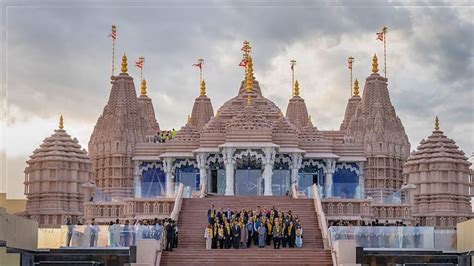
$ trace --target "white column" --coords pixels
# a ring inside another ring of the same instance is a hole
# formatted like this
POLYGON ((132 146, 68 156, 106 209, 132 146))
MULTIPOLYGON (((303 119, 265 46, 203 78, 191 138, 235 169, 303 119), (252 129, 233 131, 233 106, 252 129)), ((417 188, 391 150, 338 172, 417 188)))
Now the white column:
POLYGON ((290 169, 291 171, 291 184, 295 183, 297 188, 298 186, 298 174, 300 167, 301 169, 302 161, 302 155, 299 153, 292 153, 291 155, 290 153, 291 161, 290 169))
POLYGON ((364 197, 365 199, 365 188, 364 171, 364 162, 358 162, 357 164, 359 168, 359 172, 360 172, 358 177, 359 179, 359 198, 363 199, 364 197))
POLYGON ((265 155, 263 162, 264 166, 263 179, 264 177, 264 196, 272 196, 272 185, 273 167, 276 153, 275 148, 271 148, 267 147, 262 149, 265 155))
POLYGON ((166 196, 169 197, 174 197, 175 191, 174 192, 174 187, 175 187, 173 174, 172 169, 173 171, 173 166, 174 158, 168 157, 163 159, 163 166, 166 176, 166 196))
POLYGON ((135 198, 141 198, 141 174, 139 170, 139 167, 140 161, 134 161, 134 192, 135 198))
POLYGON ((225 195, 234 195, 234 165, 235 161, 233 157, 234 156, 235 148, 227 147, 226 146, 223 150, 223 160, 225 165, 226 175, 226 184, 225 195))
POLYGON ((324 160, 326 164, 324 171, 325 171, 325 196, 328 197, 332 197, 333 173, 334 175, 336 164, 336 163, 335 159, 326 159, 324 160))
POLYGON ((200 189, 201 195, 199 196, 204 197, 207 191, 207 172, 208 168, 207 159, 208 153, 197 153, 196 155, 196 159, 197 163, 200 173, 200 179, 201 191, 200 189))

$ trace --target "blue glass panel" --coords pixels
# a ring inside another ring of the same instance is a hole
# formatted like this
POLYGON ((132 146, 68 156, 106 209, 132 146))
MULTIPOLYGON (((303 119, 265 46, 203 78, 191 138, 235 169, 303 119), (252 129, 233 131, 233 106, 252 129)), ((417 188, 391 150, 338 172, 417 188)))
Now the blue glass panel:
POLYGON ((280 196, 284 195, 289 191, 290 183, 290 171, 288 170, 281 170, 277 169, 273 171, 272 182, 272 192, 274 196, 280 196))
POLYGON ((141 182, 141 193, 142 197, 152 197, 164 195, 166 190, 166 174, 160 169, 152 168, 147 170, 142 173, 141 182))
POLYGON ((350 198, 356 198, 356 191, 358 184, 358 177, 356 173, 345 168, 343 169, 339 169, 334 173, 333 178, 333 197, 350 198))

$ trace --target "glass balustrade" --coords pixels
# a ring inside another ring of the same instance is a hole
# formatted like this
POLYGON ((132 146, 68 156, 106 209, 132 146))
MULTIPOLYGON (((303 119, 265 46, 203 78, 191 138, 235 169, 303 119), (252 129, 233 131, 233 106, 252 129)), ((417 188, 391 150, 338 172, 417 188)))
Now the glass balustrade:
POLYGON ((456 230, 436 230, 432 227, 409 227, 375 226, 333 226, 329 228, 332 241, 340 240, 353 239, 356 241, 356 245, 368 248, 395 248, 418 249, 434 249, 447 251, 456 249, 456 230))
POLYGON ((153 225, 137 225, 116 224, 112 225, 101 225, 97 226, 87 225, 63 225, 60 230, 53 234, 49 234, 47 238, 60 238, 59 247, 81 247, 85 248, 90 247, 128 247, 136 244, 136 241, 142 239, 153 239, 160 240, 163 234, 163 229, 153 225))

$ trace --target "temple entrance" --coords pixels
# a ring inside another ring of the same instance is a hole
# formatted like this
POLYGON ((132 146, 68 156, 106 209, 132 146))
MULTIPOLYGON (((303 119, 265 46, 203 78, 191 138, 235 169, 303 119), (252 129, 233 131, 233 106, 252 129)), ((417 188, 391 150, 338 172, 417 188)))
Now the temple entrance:
POLYGON ((288 170, 276 169, 274 171, 273 169, 272 184, 272 194, 275 196, 283 196, 287 194, 289 192, 290 188, 290 171, 288 170))
POLYGON ((321 186, 323 182, 320 180, 319 175, 316 171, 315 173, 300 173, 298 179, 298 190, 301 191, 305 191, 306 189, 314 184, 321 186))
POLYGON ((221 169, 212 169, 209 174, 208 185, 208 193, 211 194, 224 194, 225 190, 225 170, 221 169))
POLYGON ((256 196, 263 195, 263 186, 262 169, 239 169, 235 171, 235 187, 234 185, 235 192, 234 192, 236 196, 256 196))

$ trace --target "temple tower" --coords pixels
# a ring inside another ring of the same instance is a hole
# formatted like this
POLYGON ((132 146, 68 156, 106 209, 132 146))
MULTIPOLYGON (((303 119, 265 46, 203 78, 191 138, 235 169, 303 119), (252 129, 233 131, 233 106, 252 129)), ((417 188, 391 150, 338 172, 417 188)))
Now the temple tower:
POLYGON ((151 97, 150 99, 147 95, 147 84, 145 79, 142 79, 140 89, 140 95, 138 98, 138 102, 141 114, 145 117, 146 124, 148 128, 147 136, 148 135, 156 135, 158 131, 159 133, 160 128, 155 116, 154 108, 152 102, 151 97))
POLYGON ((340 130, 342 131, 346 130, 350 122, 350 121, 354 115, 357 107, 361 100, 361 98, 359 95, 359 83, 357 79, 356 79, 354 83, 353 91, 353 95, 348 101, 346 108, 343 122, 341 123, 340 130))
POLYGON ((118 76, 112 76, 112 87, 108 101, 95 126, 89 142, 89 152, 93 165, 93 178, 98 188, 112 197, 118 198, 123 197, 132 196, 133 172, 134 166, 131 159, 133 154, 136 143, 145 142, 147 135, 153 133, 152 128, 157 128, 158 124, 153 121, 151 100, 149 101, 142 97, 142 104, 139 104, 132 77, 127 74, 127 59, 125 55, 122 57, 121 72, 118 76), (150 114, 147 117, 144 113, 150 114))
POLYGON ((416 151, 411 154, 403 169, 404 178, 407 185, 408 196, 413 206, 413 216, 418 224, 425 226, 433 226, 439 228, 454 228, 456 224, 463 221, 474 217, 471 207, 469 189, 471 185, 470 176, 470 164, 468 159, 455 143, 455 141, 445 136, 442 130, 440 130, 438 117, 436 117, 435 124, 435 129, 432 133, 426 140, 422 140, 416 151))
POLYGON ((204 78, 200 85, 200 94, 195 100, 189 122, 200 131, 203 127, 214 115, 212 104, 210 98, 207 97, 206 92, 206 86, 204 78))
POLYGON ((83 203, 82 184, 90 181, 92 177, 92 164, 87 155, 87 153, 78 143, 77 138, 72 138, 64 129, 63 117, 61 115, 59 129, 54 130, 54 133, 43 141, 39 148, 35 150, 28 161, 25 170, 25 194, 27 197, 27 205, 23 216, 38 221, 40 227, 58 227, 62 224, 66 223, 68 218, 75 222, 83 217, 83 203))
MULTIPOLYGON (((364 150, 367 161, 365 164, 365 191, 367 196, 371 196, 377 199, 390 195, 401 188, 402 182, 402 167, 409 155, 410 148, 410 144, 404 128, 390 100, 387 84, 387 79, 379 75, 378 70, 378 61, 375 54, 372 61, 372 74, 367 77, 362 98, 350 120, 346 129, 345 136, 345 141, 349 143, 360 143, 364 145, 364 150)), ((347 116, 349 117, 351 112, 351 107, 348 106, 347 116)))
POLYGON ((293 97, 289 101, 287 109, 286 116, 291 123, 296 126, 296 128, 300 131, 308 125, 308 113, 306 105, 304 99, 300 97, 299 84, 297 79, 294 84, 293 93, 293 97))

